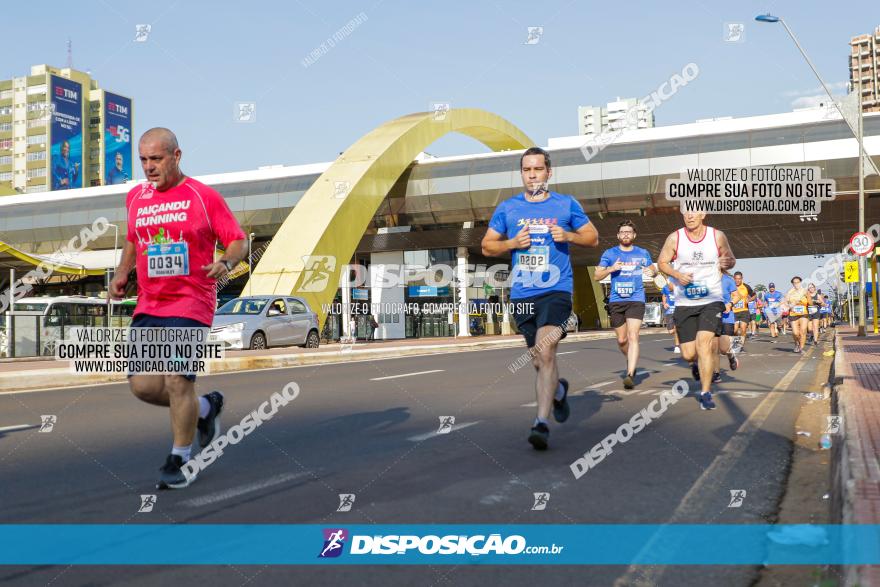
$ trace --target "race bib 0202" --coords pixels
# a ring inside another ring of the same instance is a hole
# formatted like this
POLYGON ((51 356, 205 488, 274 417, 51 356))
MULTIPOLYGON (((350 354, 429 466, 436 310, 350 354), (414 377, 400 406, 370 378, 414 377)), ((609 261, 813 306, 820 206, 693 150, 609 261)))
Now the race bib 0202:
POLYGON ((543 273, 549 271, 549 246, 532 246, 526 251, 522 251, 518 253, 518 263, 523 270, 531 272, 538 272, 543 273))

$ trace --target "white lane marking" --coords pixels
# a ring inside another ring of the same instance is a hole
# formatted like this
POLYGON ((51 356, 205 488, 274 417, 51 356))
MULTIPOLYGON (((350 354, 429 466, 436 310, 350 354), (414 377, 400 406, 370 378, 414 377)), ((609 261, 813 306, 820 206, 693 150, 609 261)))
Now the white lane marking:
POLYGON ((39 424, 24 424, 22 425, 17 425, 2 427, 0 427, 0 433, 6 432, 10 432, 19 430, 23 430, 32 428, 36 428, 40 426, 39 424))
POLYGON ((408 438, 408 441, 419 442, 438 436, 445 436, 452 433, 452 432, 478 424, 481 421, 477 421, 473 422, 468 422, 460 424, 456 424, 452 426, 449 433, 439 434, 435 431, 430 432, 425 434, 413 436, 408 438))
POLYGON ((677 365, 679 363, 674 362, 672 363, 667 363, 663 364, 663 367, 669 367, 677 365))
POLYGON ((181 502, 181 505, 192 507, 198 507, 213 504, 228 499, 257 491, 301 477, 310 476, 310 473, 304 472, 288 473, 274 476, 262 481, 240 486, 181 502))
POLYGON ((571 354, 579 352, 580 351, 567 351, 563 352, 558 352, 557 355, 558 356, 562 355, 571 354))
MULTIPOLYGON (((615 381, 611 380, 592 385, 583 390, 577 391, 573 391, 568 394, 572 397, 582 396, 588 392, 593 391, 598 391, 599 388, 615 383, 615 381)), ((521 407, 537 407, 537 402, 530 402, 532 403, 522 404, 521 407)))
POLYGON ((395 375, 375 378, 371 378, 370 381, 380 381, 393 379, 413 376, 433 373, 442 372, 446 370, 440 369, 432 370, 417 372, 395 375))
POLYGON ((619 395, 628 396, 634 395, 640 393, 641 390, 634 389, 630 390, 622 389, 617 389, 613 390, 608 390, 608 394, 615 394, 619 395))
MULTIPOLYGON (((264 372, 293 369, 310 368, 318 368, 326 366, 348 365, 358 363, 382 361, 398 361, 410 359, 469 352, 504 351, 520 347, 504 346, 503 347, 481 348, 451 348, 442 352, 430 352, 409 354, 404 356, 384 357, 341 357, 336 360, 330 360, 320 363, 297 365, 289 365, 274 367, 261 367, 200 374, 201 378, 231 376, 257 372, 264 372)), ((31 393, 38 393, 50 391, 65 391, 71 389, 80 389, 86 387, 92 387, 116 385, 128 385, 127 379, 107 382, 91 383, 79 385, 46 387, 23 390, 0 390, 0 396, 31 393)), ((581 342, 589 342, 614 338, 613 332, 603 336, 582 340, 560 341, 560 344, 575 344, 581 342)), ((64 375, 69 374, 67 370, 63 370, 64 375)))
MULTIPOLYGON (((795 364, 766 397, 762 400, 720 451, 711 464, 701 475, 682 499, 679 505, 666 524, 676 524, 692 522, 700 504, 704 504, 716 497, 722 482, 739 461, 766 420, 802 368, 808 363, 804 359, 795 364)), ((633 564, 629 566, 625 574, 614 582, 615 586, 638 584, 657 585, 666 569, 662 567, 633 564)), ((666 541, 662 529, 655 533, 634 559, 638 561, 647 553, 656 551, 659 542, 666 541)), ((664 547, 672 548, 667 542, 664 547)))

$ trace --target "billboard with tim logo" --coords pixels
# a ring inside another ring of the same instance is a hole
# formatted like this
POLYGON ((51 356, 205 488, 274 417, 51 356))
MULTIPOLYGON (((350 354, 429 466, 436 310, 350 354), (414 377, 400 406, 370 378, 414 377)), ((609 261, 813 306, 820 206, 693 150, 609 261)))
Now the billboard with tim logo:
POLYGON ((82 187, 83 164, 82 102, 83 96, 81 83, 52 75, 50 93, 50 114, 51 118, 50 133, 51 189, 56 190, 72 189, 82 187))
POLYGON ((104 167, 104 185, 124 183, 132 179, 132 146, 131 142, 132 128, 132 115, 131 100, 125 97, 106 92, 104 92, 104 152, 105 156, 104 167))

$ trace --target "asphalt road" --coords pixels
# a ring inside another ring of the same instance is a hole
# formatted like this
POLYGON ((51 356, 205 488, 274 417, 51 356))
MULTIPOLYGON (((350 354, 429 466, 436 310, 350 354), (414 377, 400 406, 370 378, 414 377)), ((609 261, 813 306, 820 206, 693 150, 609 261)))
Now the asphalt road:
MULTIPOLYGON (((689 368, 672 354, 668 336, 645 335, 638 388, 625 393, 620 382, 624 362, 612 339, 560 344, 560 373, 572 382, 572 418, 563 425, 551 425, 551 450, 536 453, 526 440, 534 415, 533 371, 530 366, 513 373, 507 368, 525 349, 506 349, 206 376, 196 382, 199 393, 220 388, 226 395, 224 428, 235 423, 290 381, 300 385, 301 395, 210 466, 188 490, 156 492, 153 485, 170 446, 168 411, 136 401, 123 384, 0 395, 0 523, 200 523, 381 524, 497 523, 502 524, 737 523, 773 522, 789 466, 794 420, 820 362, 822 346, 804 356, 792 354, 790 339, 772 345, 767 338, 749 344, 740 369, 718 386, 717 411, 703 412, 691 394, 577 480, 568 465, 681 378, 696 392, 689 368), (58 416, 51 433, 9 427, 38 424, 45 413, 58 416), (138 513, 141 493, 159 495, 153 512, 138 513), (351 512, 337 512, 340 492, 357 495, 351 512), (547 509, 533 512, 534 492, 550 492, 547 509), (741 508, 729 508, 731 489, 748 491, 741 508), (441 417, 455 416, 453 432, 437 435, 441 417)), ((321 583, 357 585, 476 585, 494 581, 508 585, 563 584, 598 585, 749 586, 758 570, 751 567, 679 567, 653 568, 546 566, 225 567, 0 567, 0 583, 11 585, 172 585, 189 581, 219 585, 260 585, 321 583)))

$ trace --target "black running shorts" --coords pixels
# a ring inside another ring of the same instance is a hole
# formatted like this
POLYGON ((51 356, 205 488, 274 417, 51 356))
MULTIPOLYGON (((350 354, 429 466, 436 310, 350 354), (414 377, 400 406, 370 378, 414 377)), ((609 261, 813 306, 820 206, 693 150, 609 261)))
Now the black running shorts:
POLYGON ((645 302, 614 302, 609 304, 609 312, 611 327, 616 328, 625 325, 627 319, 634 319, 643 320, 645 312, 645 302))
POLYGON ((565 336, 565 325, 571 315, 572 309, 572 294, 567 292, 551 292, 542 295, 511 300, 513 307, 513 316, 519 332, 525 337, 528 348, 534 347, 536 343, 537 330, 543 326, 556 326, 562 328, 561 336, 555 339, 559 340, 565 336))
POLYGON ((721 315, 724 310, 724 304, 720 302, 713 302, 697 306, 684 306, 676 305, 674 314, 677 333, 681 344, 695 341, 698 331, 705 331, 710 332, 717 336, 722 333, 722 320, 721 315))

